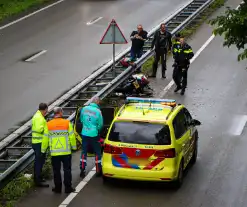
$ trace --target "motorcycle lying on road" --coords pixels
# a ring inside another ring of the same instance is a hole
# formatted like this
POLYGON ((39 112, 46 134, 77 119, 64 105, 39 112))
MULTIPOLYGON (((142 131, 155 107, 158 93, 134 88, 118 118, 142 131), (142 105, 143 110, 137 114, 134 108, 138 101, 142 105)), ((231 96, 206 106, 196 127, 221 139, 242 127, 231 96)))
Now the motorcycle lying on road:
POLYGON ((153 90, 149 85, 149 81, 147 77, 142 73, 138 71, 137 72, 137 73, 132 75, 131 77, 117 88, 115 89, 115 93, 120 94, 121 94, 125 97, 130 96, 149 97, 153 95, 153 90))

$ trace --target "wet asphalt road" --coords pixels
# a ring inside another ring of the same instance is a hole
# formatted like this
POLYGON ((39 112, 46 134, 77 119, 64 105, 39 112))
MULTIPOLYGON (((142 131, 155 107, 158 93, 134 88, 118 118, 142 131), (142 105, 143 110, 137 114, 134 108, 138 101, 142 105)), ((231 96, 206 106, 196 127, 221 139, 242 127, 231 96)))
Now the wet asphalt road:
MULTIPOLYGON (((17 126, 19 122, 32 116, 40 102, 49 102, 53 100, 66 90, 92 73, 99 66, 112 58, 112 47, 109 45, 99 45, 100 40, 110 20, 114 17, 128 40, 131 31, 136 28, 136 24, 143 23, 144 29, 149 30, 161 21, 187 2, 182 0, 162 1, 164 0, 113 0, 109 1, 99 0, 67 0, 62 3, 1 31, 0 52, 0 137, 7 133, 8 129, 17 126), (21 59, 41 50, 47 50, 47 53, 35 59, 33 63, 22 62, 21 59), (104 18, 91 26, 87 26, 86 23, 98 17, 104 18)), ((128 47, 127 45, 117 47, 117 53, 128 47)))
MULTIPOLYGON (((237 50, 234 48, 229 49, 221 47, 222 43, 222 39, 217 37, 211 43, 201 54, 191 66, 189 73, 189 82, 188 89, 184 97, 173 93, 174 87, 163 97, 168 98, 172 98, 186 105, 193 115, 203 123, 199 128, 199 137, 200 135, 199 147, 198 162, 187 174, 184 184, 180 190, 176 191, 168 189, 166 185, 153 185, 150 183, 128 182, 116 182, 110 185, 103 185, 100 178, 93 178, 71 203, 68 207, 76 207, 80 206, 91 207, 112 207, 116 206, 121 207, 131 206, 142 207, 207 207, 247 207, 247 175, 246 177, 247 165, 246 153, 247 145, 247 128, 242 126, 246 123, 247 107, 247 74, 245 70, 246 62, 237 63, 235 54, 237 50)), ((156 93, 160 94, 161 90, 156 93)))

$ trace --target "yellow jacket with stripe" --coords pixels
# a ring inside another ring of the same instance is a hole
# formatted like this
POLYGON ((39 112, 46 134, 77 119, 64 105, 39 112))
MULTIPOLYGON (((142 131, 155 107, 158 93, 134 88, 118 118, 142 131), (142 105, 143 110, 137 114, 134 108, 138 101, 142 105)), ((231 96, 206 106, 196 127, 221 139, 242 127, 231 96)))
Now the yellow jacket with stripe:
POLYGON ((76 140, 72 125, 69 120, 68 120, 61 118, 54 118, 54 119, 48 122, 47 125, 47 129, 48 129, 45 133, 44 138, 42 143, 42 147, 41 151, 44 153, 47 149, 49 146, 50 148, 51 157, 52 156, 68 155, 71 154, 71 149, 76 150, 76 140))
POLYGON ((45 131, 47 131, 47 123, 44 116, 42 115, 41 111, 38 110, 35 114, 32 119, 32 143, 35 144, 42 143, 42 139, 43 141, 45 131))

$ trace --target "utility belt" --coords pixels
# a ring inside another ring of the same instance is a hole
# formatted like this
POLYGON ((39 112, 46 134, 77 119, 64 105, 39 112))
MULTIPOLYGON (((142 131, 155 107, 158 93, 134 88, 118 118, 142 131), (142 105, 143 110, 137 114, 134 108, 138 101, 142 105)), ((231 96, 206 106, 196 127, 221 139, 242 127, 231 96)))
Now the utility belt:
POLYGON ((176 67, 180 69, 188 69, 190 64, 190 62, 188 61, 178 62, 180 61, 175 61, 173 65, 174 69, 176 67))

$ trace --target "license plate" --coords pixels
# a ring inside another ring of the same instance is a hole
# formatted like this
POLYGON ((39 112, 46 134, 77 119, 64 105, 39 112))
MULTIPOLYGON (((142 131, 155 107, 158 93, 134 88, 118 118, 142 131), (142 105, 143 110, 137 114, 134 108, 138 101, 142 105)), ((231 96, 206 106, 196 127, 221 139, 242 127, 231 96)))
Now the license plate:
POLYGON ((129 164, 133 164, 138 165, 145 166, 150 163, 150 161, 146 159, 129 159, 129 164))
POLYGON ((135 82, 133 82, 134 85, 136 89, 140 87, 138 83, 137 82, 136 80, 135 82))

